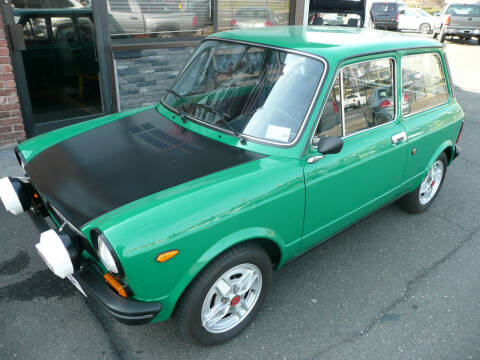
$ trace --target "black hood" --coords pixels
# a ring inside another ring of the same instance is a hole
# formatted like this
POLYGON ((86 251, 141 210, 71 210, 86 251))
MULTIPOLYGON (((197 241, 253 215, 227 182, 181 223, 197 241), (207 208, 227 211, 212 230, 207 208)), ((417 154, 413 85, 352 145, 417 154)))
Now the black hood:
POLYGON ((215 141, 185 129, 168 120, 154 109, 150 109, 90 130, 61 142, 40 153, 27 164, 26 171, 44 199, 62 213, 65 218, 78 228, 99 216, 128 203, 163 190, 221 170, 263 157, 263 155, 247 151, 215 141))

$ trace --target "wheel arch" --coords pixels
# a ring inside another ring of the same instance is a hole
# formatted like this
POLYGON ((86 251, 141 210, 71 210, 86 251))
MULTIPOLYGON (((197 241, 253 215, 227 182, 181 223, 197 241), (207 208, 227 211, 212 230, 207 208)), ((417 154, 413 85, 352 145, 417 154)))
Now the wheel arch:
POLYGON ((424 175, 422 176, 422 180, 425 175, 426 175, 433 164, 438 157, 444 152, 446 153, 448 165, 452 162, 453 158, 454 150, 454 145, 452 141, 450 140, 446 140, 439 146, 430 159, 424 171, 424 175))
POLYGON ((237 234, 233 234, 225 238, 218 241, 202 255, 197 259, 196 263, 191 266, 167 298, 162 301, 163 308, 154 321, 163 321, 169 318, 174 312, 178 302, 194 280, 208 264, 223 253, 235 246, 242 244, 256 244, 266 251, 276 269, 280 268, 285 261, 285 247, 282 241, 274 236, 272 236, 274 233, 265 229, 256 229, 256 235, 244 236, 237 234))

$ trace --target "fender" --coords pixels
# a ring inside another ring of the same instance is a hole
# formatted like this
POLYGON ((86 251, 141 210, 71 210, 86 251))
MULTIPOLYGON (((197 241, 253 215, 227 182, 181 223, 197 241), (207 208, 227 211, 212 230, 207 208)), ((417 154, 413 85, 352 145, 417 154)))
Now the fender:
MULTIPOLYGON (((153 321, 163 321, 171 317, 173 311, 179 299, 189 285, 201 271, 214 259, 223 252, 236 245, 248 241, 260 238, 270 240, 278 246, 280 250, 280 260, 277 268, 281 267, 284 263, 286 259, 286 254, 287 250, 284 242, 275 231, 265 228, 247 228, 231 234, 224 238, 218 241, 201 256, 190 268, 172 291, 169 296, 159 300, 162 304, 162 310, 153 321)), ((300 244, 300 240, 291 245, 300 244)))
POLYGON ((427 166, 415 183, 415 187, 412 189, 416 189, 420 184, 421 183, 436 159, 440 156, 440 154, 446 150, 447 148, 451 148, 452 157, 451 155, 450 158, 447 158, 448 162, 447 165, 450 165, 453 159, 454 147, 454 143, 450 140, 446 140, 440 145, 434 153, 434 154, 430 159, 427 165, 427 166))

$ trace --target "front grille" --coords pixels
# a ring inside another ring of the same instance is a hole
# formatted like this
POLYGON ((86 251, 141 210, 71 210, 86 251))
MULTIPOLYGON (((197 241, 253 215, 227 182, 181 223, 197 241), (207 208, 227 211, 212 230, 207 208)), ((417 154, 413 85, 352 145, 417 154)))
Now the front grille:
MULTIPOLYGON (((89 241, 83 234, 82 232, 70 223, 60 211, 53 206, 47 201, 45 201, 45 205, 49 211, 50 216, 61 226, 64 225, 62 231, 65 231, 80 248, 86 250, 93 258, 98 260, 98 255, 89 241)), ((55 224, 55 228, 59 229, 55 224)))
POLYGON ((48 209, 50 214, 58 224, 60 224, 67 233, 73 237, 78 237, 76 236, 84 237, 81 231, 71 224, 60 211, 50 204, 51 203, 46 202, 47 209, 48 209))

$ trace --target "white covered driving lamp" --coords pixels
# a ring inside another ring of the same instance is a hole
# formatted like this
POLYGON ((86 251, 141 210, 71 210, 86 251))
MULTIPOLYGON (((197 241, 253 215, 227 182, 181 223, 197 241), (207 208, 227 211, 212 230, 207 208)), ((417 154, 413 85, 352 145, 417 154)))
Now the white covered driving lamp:
POLYGON ((72 260, 68 251, 59 235, 52 229, 44 232, 40 235, 40 242, 36 244, 37 250, 50 269, 60 278, 64 278, 74 273, 74 268, 72 260))
POLYGON ((110 271, 114 273, 119 273, 116 263, 110 250, 107 245, 103 240, 101 235, 97 235, 97 253, 105 267, 110 271))
POLYGON ((0 179, 0 198, 7 211, 14 215, 18 215, 22 213, 26 210, 22 204, 19 196, 19 192, 21 189, 21 182, 17 179, 12 179, 15 183, 17 190, 9 177, 5 177, 0 179))

